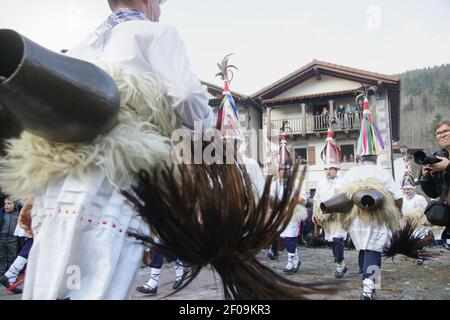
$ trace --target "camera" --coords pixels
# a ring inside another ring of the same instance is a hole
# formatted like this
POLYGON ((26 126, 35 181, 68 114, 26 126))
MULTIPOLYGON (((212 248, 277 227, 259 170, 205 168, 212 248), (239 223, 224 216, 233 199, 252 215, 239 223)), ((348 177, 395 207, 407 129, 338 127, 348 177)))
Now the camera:
POLYGON ((423 165, 432 165, 441 161, 441 160, 436 157, 440 156, 438 157, 444 157, 448 158, 448 152, 445 150, 439 150, 430 155, 427 155, 426 153, 422 151, 418 151, 413 154, 414 160, 416 164, 423 165))

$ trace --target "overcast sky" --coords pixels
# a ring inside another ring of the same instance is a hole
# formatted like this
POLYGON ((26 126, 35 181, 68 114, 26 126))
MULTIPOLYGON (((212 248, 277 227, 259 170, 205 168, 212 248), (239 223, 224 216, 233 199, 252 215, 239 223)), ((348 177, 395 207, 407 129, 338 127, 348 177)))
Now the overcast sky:
MULTIPOLYGON (((450 63, 450 0, 340 0, 168 0, 162 7, 163 13, 160 21, 175 25, 184 38, 195 73, 203 80, 221 85, 221 80, 213 77, 217 72, 216 64, 228 53, 235 53, 230 62, 240 67, 231 88, 244 94, 251 94, 315 59, 381 73, 394 74, 417 68, 450 63)), ((53 50, 72 47, 100 24, 110 12, 106 0, 0 0, 0 28, 13 28, 33 40, 53 50)))

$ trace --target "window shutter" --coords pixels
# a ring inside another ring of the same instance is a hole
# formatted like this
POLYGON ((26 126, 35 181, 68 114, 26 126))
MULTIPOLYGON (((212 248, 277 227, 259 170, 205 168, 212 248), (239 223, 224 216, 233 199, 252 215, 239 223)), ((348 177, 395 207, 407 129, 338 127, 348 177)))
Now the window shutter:
POLYGON ((307 149, 307 155, 308 165, 315 165, 316 163, 315 146, 308 146, 307 149))

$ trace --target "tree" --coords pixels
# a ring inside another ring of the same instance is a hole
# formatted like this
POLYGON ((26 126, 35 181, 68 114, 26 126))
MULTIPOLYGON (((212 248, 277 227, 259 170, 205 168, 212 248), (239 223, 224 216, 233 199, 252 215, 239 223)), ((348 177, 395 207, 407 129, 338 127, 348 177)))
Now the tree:
POLYGON ((441 121, 443 117, 441 113, 437 113, 434 118, 432 122, 429 130, 430 134, 430 139, 436 146, 436 142, 435 129, 436 125, 441 121))
POLYGON ((435 91, 435 96, 437 97, 438 101, 439 104, 444 107, 450 107, 450 87, 447 81, 441 81, 439 85, 435 91))

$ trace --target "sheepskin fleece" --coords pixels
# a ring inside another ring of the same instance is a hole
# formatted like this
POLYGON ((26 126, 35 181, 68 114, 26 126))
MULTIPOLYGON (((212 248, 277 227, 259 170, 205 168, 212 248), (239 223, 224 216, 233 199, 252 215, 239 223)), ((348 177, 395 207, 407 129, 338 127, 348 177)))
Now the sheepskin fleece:
POLYGON ((402 222, 402 226, 404 226, 405 225, 407 220, 410 220, 412 225, 416 225, 419 227, 427 226, 430 224, 429 223, 424 213, 424 209, 418 209, 417 211, 411 212, 407 214, 403 214, 402 222))
POLYGON ((402 216, 400 211, 396 206, 393 198, 391 194, 382 183, 374 179, 369 179, 359 182, 355 182, 340 191, 346 193, 349 198, 352 198, 355 193, 359 191, 373 189, 379 192, 383 195, 384 199, 382 207, 373 211, 368 211, 360 209, 358 206, 354 205, 351 211, 347 214, 339 214, 339 219, 344 229, 347 231, 353 220, 357 217, 365 223, 369 224, 373 219, 379 226, 385 224, 391 232, 394 232, 400 228, 400 221, 402 216))
POLYGON ((313 218, 317 219, 319 225, 323 227, 325 234, 331 235, 336 233, 336 231, 341 230, 342 226, 340 225, 339 214, 337 213, 328 214, 324 214, 320 208, 320 201, 314 200, 313 205, 313 218))
POLYGON ((109 66, 100 66, 112 76, 120 92, 121 101, 118 124, 106 134, 99 136, 92 141, 84 143, 54 143, 24 131, 19 139, 12 139, 7 142, 7 156, 0 163, 0 188, 15 199, 30 200, 36 190, 53 179, 71 173, 76 173, 80 178, 87 177, 92 170, 100 169, 105 172, 108 180, 115 186, 119 185, 122 179, 129 179, 141 169, 152 171, 154 168, 170 161, 170 154, 171 150, 170 137, 173 130, 180 127, 180 121, 167 99, 163 90, 152 75, 148 74, 137 75, 109 66))

